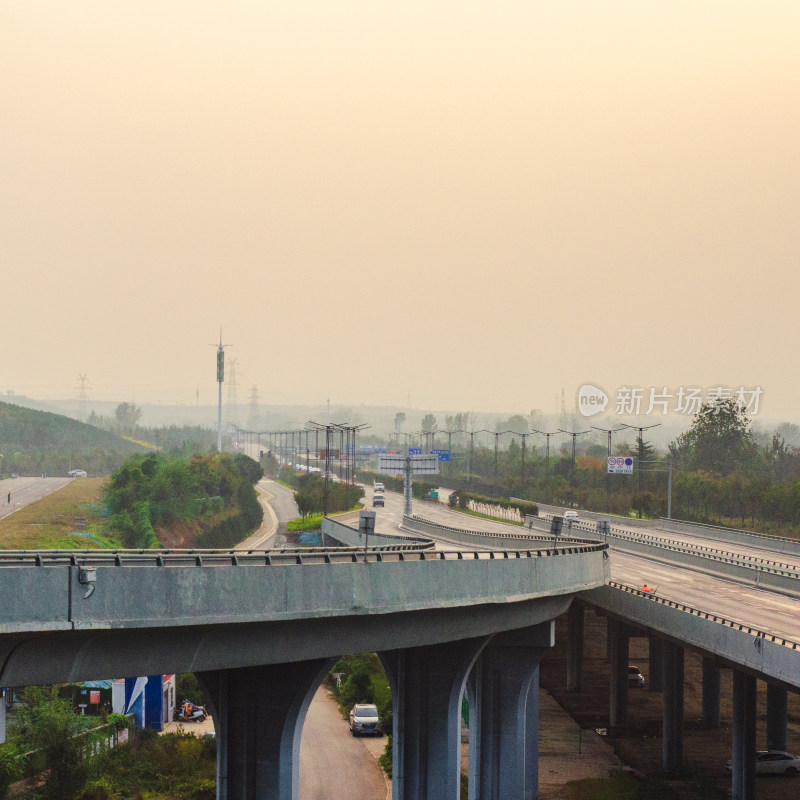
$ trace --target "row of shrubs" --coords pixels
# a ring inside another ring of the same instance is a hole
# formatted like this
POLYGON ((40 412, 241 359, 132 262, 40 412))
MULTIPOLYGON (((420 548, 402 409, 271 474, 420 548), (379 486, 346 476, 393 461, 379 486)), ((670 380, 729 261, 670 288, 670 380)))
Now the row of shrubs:
POLYGON ((522 516, 529 515, 538 516, 538 507, 536 503, 502 498, 491 497, 464 491, 460 491, 454 496, 458 499, 454 500, 451 494, 451 505, 456 504, 460 510, 467 510, 470 501, 492 505, 507 509, 515 509, 519 511, 522 516))

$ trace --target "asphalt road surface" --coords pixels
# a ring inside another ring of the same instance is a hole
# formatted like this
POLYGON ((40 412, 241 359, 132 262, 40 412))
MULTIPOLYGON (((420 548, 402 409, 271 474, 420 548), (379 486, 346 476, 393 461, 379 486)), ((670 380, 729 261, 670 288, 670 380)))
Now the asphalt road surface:
MULTIPOLYGON (((800 597, 788 596, 755 586, 611 550, 611 579, 616 582, 636 587, 645 584, 656 588, 658 596, 693 607, 792 641, 800 642, 800 597)), ((440 503, 415 501, 413 513, 431 521, 471 530, 524 532, 522 528, 504 523, 475 518, 451 510, 440 503)), ((376 530, 383 532, 397 532, 402 516, 402 498, 398 493, 386 492, 386 508, 377 508, 376 530)), ((756 547, 725 543, 725 549, 775 559, 775 554, 760 550, 756 547)), ((459 549, 459 545, 453 545, 438 537, 432 537, 438 540, 437 549, 459 549)), ((670 534, 672 538, 689 539, 682 534, 670 534)), ((370 505, 372 494, 368 487, 366 502, 370 505)), ((790 560, 780 555, 781 562, 790 560)))
POLYGON ((18 477, 0 480, 0 518, 7 516, 20 508, 38 500, 68 484, 73 478, 18 477), (9 493, 11 500, 9 504, 9 493))
MULTIPOLYGON (((351 736, 347 722, 340 715, 337 706, 324 689, 319 688, 310 706, 303 728, 300 755, 300 800, 386 800, 387 788, 382 771, 366 740, 351 736)), ((385 745, 386 739, 382 737, 377 742, 385 745)))

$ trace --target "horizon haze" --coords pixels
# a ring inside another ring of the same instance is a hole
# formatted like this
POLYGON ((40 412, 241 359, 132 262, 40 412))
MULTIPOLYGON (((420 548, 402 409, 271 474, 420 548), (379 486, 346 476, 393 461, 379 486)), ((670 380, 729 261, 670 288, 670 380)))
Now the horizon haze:
POLYGON ((222 331, 228 369, 235 358, 240 404, 256 385, 263 405, 326 403, 519 413, 556 412, 564 388, 569 406, 585 383, 615 394, 621 387, 761 387, 759 418, 796 421, 800 376, 792 367, 796 325, 790 309, 800 287, 800 103, 800 4, 786 0, 591 3, 413 1, 398 7, 366 2, 279 4, 240 0, 225 4, 39 0, 5 5, 0 13, 0 101, 5 111, 0 159, 6 347, 0 390, 44 399, 77 397, 78 376, 85 375, 89 399, 155 404, 214 404, 217 396, 214 348, 222 331))

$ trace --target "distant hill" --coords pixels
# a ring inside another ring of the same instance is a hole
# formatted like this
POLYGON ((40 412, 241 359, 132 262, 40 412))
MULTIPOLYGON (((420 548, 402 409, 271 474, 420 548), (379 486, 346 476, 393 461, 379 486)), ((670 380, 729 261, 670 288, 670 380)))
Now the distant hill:
POLYGON ((57 414, 29 409, 0 400, 0 474, 7 475, 13 472, 25 475, 36 475, 44 472, 50 475, 66 474, 69 469, 82 468, 94 475, 107 475, 123 462, 128 455, 146 451, 141 446, 123 439, 112 433, 57 414))

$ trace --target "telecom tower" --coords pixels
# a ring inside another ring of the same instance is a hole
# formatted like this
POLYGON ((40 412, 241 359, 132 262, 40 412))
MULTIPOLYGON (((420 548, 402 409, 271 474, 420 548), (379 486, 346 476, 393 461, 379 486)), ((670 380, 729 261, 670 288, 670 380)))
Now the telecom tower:
POLYGON ((78 417, 81 422, 86 422, 87 416, 86 410, 88 397, 87 392, 86 381, 87 377, 85 373, 78 376, 79 386, 74 387, 79 391, 79 406, 78 417))
POLYGON ((222 340, 222 335, 220 329, 220 339, 218 345, 211 345, 217 347, 217 381, 219 386, 218 397, 218 413, 217 436, 217 451, 222 452, 222 384, 224 381, 224 346, 222 340))

